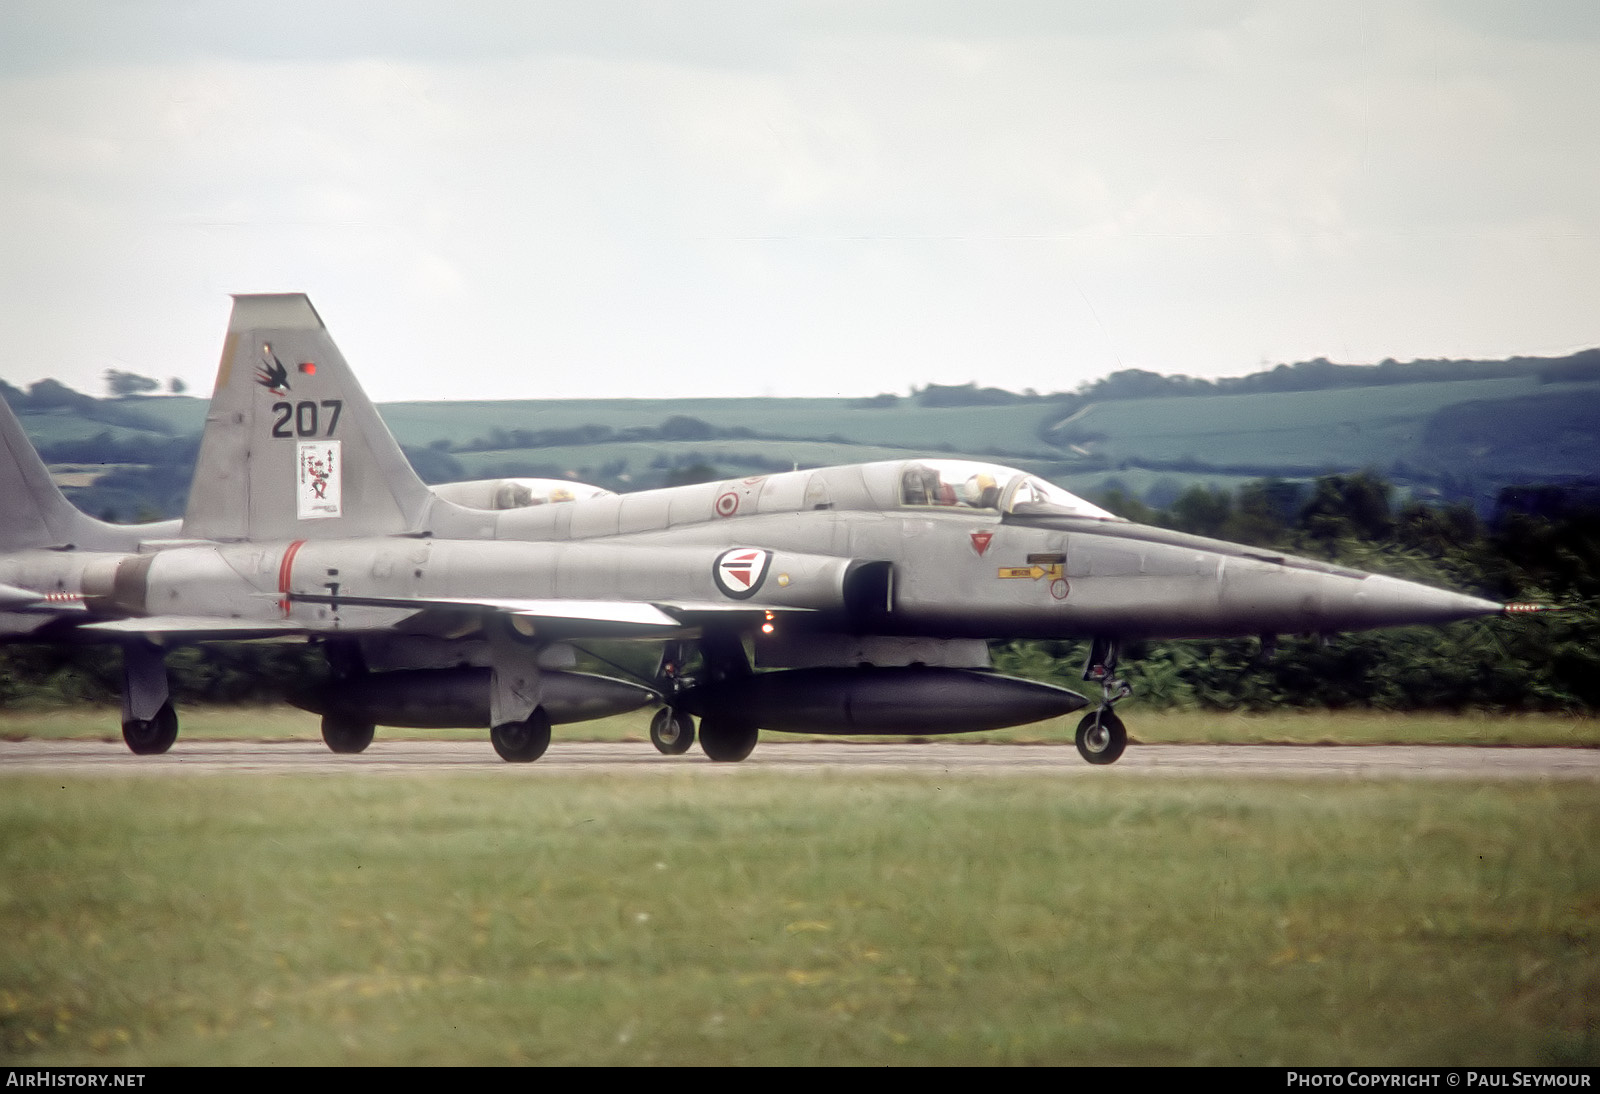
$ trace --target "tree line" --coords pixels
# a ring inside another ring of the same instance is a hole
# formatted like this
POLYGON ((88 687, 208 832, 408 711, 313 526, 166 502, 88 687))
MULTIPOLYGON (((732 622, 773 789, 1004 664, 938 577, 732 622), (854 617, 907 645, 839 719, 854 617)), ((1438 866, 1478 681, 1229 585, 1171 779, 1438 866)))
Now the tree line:
MULTIPOLYGON (((1542 383, 1592 381, 1600 379, 1600 348, 1591 348, 1561 357, 1516 357, 1495 360, 1419 359, 1403 363, 1389 358, 1375 365, 1340 364, 1321 358, 1277 366, 1239 377, 1211 379, 1126 368, 1080 385, 1076 390, 1041 394, 1031 388, 1020 393, 997 387, 981 387, 975 382, 957 385, 930 384, 912 388, 908 400, 924 407, 982 406, 1035 402, 1060 403, 1067 412, 1092 402, 1156 398, 1315 391, 1340 388, 1489 379, 1533 375, 1542 383)), ((892 409, 902 405, 901 397, 891 392, 852 401, 852 406, 862 409, 892 409)))

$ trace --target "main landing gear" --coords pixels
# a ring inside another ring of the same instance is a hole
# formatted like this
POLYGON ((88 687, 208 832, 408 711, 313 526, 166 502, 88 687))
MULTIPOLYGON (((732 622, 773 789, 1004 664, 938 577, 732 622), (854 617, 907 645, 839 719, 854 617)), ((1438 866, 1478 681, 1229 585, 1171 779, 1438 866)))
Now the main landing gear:
POLYGON ((166 753, 177 739, 179 726, 178 718, 172 705, 170 701, 162 704, 150 719, 127 718, 122 723, 122 735, 127 746, 135 755, 152 755, 166 753))
POLYGON ((324 714, 321 721, 321 733, 325 743, 332 752, 342 754, 357 754, 363 752, 373 741, 376 727, 373 723, 333 714, 324 714))
MULTIPOLYGON (((759 727, 745 718, 742 712, 728 709, 726 705, 718 705, 709 710, 702 710, 699 736, 701 749, 709 759, 715 762, 740 762, 750 756, 758 742, 759 727)), ((701 683, 718 685, 747 678, 753 673, 741 639, 735 635, 713 632, 703 635, 700 641, 700 652, 703 663, 704 678, 701 683)))
POLYGON ((1113 764, 1122 755, 1127 743, 1127 733, 1123 723, 1113 710, 1114 704, 1132 694, 1131 687, 1123 680, 1116 678, 1115 673, 1121 645, 1116 639, 1098 637, 1092 640, 1090 654, 1083 676, 1086 681, 1099 682, 1102 690, 1101 705, 1081 720, 1076 731, 1075 742, 1081 756, 1089 763, 1099 765, 1113 764))
MULTIPOLYGON (((360 754, 371 744, 375 735, 375 724, 350 715, 327 713, 321 719, 321 733, 325 743, 332 752, 339 754, 360 754)), ((353 639, 329 639, 324 646, 324 652, 333 680, 337 682, 349 681, 367 674, 367 668, 359 644, 353 639)))
POLYGON ((491 730, 491 741, 496 752, 504 760, 511 762, 532 762, 542 756, 548 747, 551 737, 551 722, 543 707, 536 707, 525 720, 493 726, 491 730))
POLYGON ((701 748, 710 760, 718 762, 738 762, 748 758, 758 741, 758 726, 727 718, 707 718, 702 720, 700 731, 701 748))
POLYGON ((155 755, 167 752, 175 742, 180 727, 170 696, 163 650, 149 641, 135 640, 123 645, 123 677, 122 730, 124 741, 132 753, 139 755, 155 755))

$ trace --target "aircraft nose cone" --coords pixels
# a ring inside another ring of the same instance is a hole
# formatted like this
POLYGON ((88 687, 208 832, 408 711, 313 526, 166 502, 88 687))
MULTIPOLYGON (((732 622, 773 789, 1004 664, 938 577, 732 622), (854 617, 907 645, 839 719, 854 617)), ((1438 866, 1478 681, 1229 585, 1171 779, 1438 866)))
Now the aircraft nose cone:
POLYGON ((1380 575, 1370 575, 1360 579, 1351 593, 1349 603, 1353 625, 1359 627, 1380 627, 1443 623, 1501 613, 1505 606, 1492 601, 1380 575))

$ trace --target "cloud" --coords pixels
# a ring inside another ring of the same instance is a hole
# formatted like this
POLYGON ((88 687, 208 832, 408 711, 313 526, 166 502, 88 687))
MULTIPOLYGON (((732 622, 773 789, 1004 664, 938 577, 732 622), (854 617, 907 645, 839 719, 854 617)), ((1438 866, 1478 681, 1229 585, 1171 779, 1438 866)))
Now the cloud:
POLYGON ((309 290, 349 357, 379 397, 874 393, 932 381, 1063 389, 1121 366, 1224 375, 1274 360, 1542 353, 1597 341, 1586 242, 1596 237, 1597 103, 1583 83, 1598 58, 1595 34, 1548 34, 1547 19, 1502 24, 1487 8, 1316 4, 470 4, 446 9, 422 1, 384 5, 7 5, 0 26, 0 322, 11 336, 0 374, 17 383, 48 374, 93 389, 106 366, 209 385, 230 292, 309 290))

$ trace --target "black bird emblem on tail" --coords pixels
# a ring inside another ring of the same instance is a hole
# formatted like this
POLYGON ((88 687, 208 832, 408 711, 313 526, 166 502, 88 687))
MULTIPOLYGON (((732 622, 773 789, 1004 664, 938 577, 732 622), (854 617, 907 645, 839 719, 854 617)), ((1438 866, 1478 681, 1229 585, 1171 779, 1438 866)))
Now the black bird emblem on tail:
POLYGON ((256 382, 276 394, 281 395, 286 394, 290 388, 287 369, 268 345, 263 345, 263 355, 266 360, 257 367, 256 382))

